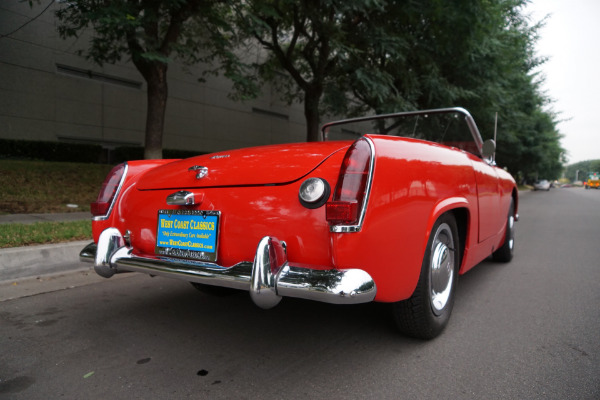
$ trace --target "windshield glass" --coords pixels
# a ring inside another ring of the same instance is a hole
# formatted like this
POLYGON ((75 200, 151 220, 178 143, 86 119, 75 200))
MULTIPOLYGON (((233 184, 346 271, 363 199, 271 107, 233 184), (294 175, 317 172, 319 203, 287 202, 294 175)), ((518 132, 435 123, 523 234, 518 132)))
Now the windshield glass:
POLYGON ((480 152, 481 139, 472 117, 463 109, 443 109, 418 112, 414 112, 384 115, 364 118, 360 118, 334 122, 323 127, 324 140, 354 140, 366 134, 375 134, 396 136, 424 140, 458 148, 479 156, 480 152))

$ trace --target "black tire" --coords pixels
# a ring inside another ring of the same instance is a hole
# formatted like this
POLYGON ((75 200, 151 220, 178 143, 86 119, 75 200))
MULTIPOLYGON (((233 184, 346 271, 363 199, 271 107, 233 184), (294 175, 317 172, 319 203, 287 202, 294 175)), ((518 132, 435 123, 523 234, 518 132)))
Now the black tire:
POLYGON ((514 253, 515 239, 515 231, 514 204, 514 199, 511 199, 511 204, 510 204, 505 232, 505 237, 503 245, 497 250, 493 252, 492 256, 494 261, 507 263, 511 261, 513 257, 514 253))
POLYGON ((392 304, 392 313, 398 329, 407 336, 428 340, 437 337, 444 329, 448 323, 453 306, 458 275, 460 255, 459 237, 455 218, 453 214, 443 214, 434 225, 425 250, 419 280, 413 294, 409 299, 392 304))
POLYGON ((216 286, 198 283, 194 282, 190 282, 193 287, 199 291, 205 294, 218 297, 223 297, 233 295, 241 292, 238 290, 231 288, 216 286))

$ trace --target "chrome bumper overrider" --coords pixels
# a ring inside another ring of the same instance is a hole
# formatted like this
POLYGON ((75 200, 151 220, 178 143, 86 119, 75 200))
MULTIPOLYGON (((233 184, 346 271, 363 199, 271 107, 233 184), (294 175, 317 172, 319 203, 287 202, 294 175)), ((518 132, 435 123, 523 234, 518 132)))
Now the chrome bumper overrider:
POLYGON ((294 297, 336 304, 355 304, 373 301, 376 293, 376 285, 368 272, 358 269, 334 270, 318 270, 300 267, 288 262, 284 243, 273 237, 264 237, 258 244, 254 261, 242 262, 227 268, 211 263, 158 256, 139 256, 132 253, 133 249, 126 246, 124 238, 117 228, 108 228, 101 234, 97 245, 92 242, 80 252, 80 260, 94 263, 95 271, 100 275, 107 278, 119 272, 140 272, 211 285, 248 290, 253 300, 259 307, 267 309, 276 306, 283 297, 294 297))

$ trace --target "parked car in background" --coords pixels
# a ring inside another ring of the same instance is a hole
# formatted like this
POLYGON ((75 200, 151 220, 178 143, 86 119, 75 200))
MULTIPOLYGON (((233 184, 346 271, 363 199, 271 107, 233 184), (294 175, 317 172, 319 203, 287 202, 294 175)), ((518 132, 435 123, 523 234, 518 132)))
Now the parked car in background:
POLYGON ((324 125, 322 142, 285 144, 226 151, 182 160, 132 161, 116 166, 106 179, 96 202, 92 204, 94 242, 82 249, 81 259, 93 262, 97 273, 107 278, 119 272, 133 271, 185 280, 201 291, 248 290, 253 301, 262 308, 273 308, 285 296, 338 304, 354 304, 374 301, 391 304, 391 314, 402 333, 424 339, 436 337, 447 324, 454 304, 457 278, 491 255, 501 263, 512 260, 514 248, 514 224, 518 215, 518 192, 514 179, 492 161, 496 145, 490 140, 484 143, 471 115, 460 107, 345 120, 324 125))
POLYGON ((535 182, 533 186, 535 191, 540 190, 550 191, 551 184, 548 180, 539 180, 535 182))

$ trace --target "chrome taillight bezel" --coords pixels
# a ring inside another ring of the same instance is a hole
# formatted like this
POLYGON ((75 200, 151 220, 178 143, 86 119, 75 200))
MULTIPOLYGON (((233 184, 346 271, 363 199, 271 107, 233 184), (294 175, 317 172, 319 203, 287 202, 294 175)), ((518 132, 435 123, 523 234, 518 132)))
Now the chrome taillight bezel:
MULTIPOLYGON (((111 199, 109 207, 107 211, 104 215, 93 216, 92 221, 100 221, 107 220, 111 213, 118 197, 124 184, 126 177, 128 173, 129 165, 125 161, 123 172, 116 190, 115 190, 114 194, 111 199)), ((110 175, 110 172, 107 176, 107 179, 110 175)))
POLYGON ((335 233, 345 233, 358 232, 362 229, 369 200, 372 185, 373 173, 375 166, 375 149, 374 144, 370 138, 366 137, 363 137, 357 140, 364 140, 369 145, 370 155, 370 160, 365 190, 365 194, 362 200, 362 204, 359 205, 358 220, 355 224, 336 224, 330 225, 330 232, 335 233))

